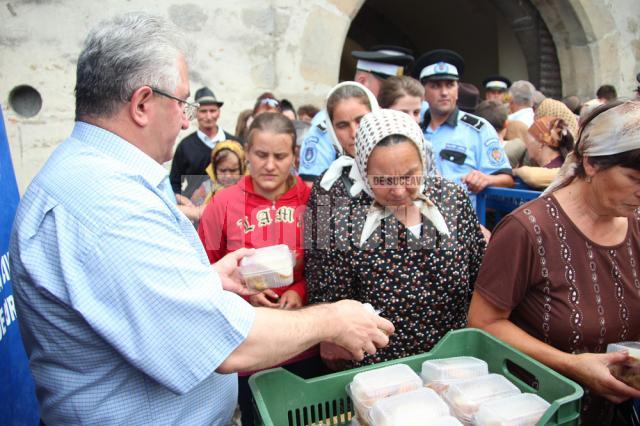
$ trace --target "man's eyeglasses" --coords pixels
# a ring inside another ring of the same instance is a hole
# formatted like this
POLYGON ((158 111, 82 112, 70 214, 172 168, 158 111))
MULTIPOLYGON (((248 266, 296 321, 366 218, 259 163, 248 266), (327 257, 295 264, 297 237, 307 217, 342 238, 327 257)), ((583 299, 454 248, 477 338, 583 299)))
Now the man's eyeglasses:
POLYGON ((197 111, 200 106, 200 104, 196 102, 192 103, 184 99, 181 99, 165 92, 161 90, 151 87, 152 91, 157 94, 177 101, 183 108, 183 112, 188 120, 194 120, 197 111))

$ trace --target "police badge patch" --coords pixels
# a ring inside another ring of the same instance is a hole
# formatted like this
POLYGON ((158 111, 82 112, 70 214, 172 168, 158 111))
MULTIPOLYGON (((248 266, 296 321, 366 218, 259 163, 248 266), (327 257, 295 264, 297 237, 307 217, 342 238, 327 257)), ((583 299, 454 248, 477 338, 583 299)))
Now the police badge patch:
POLYGON ((304 150, 301 157, 302 161, 307 165, 308 165, 314 162, 317 156, 317 150, 316 145, 320 140, 315 136, 311 136, 306 139, 304 144, 307 145, 304 150))
POLYGON ((493 146, 495 147, 490 147, 487 152, 490 163, 494 166, 499 166, 502 164, 503 160, 503 150, 499 148, 501 147, 497 147, 493 146))
POLYGON ((313 163, 317 156, 317 150, 314 145, 313 145, 306 147, 303 157, 303 161, 308 164, 313 163))

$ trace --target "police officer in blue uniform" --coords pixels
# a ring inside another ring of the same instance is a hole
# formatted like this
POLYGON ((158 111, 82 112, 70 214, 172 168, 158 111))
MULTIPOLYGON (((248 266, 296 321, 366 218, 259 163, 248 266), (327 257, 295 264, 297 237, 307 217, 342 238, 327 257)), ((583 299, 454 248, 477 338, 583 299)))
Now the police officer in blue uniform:
POLYGON ((511 82, 508 78, 501 75, 491 75, 483 80, 483 85, 485 89, 485 100, 496 100, 505 103, 505 96, 508 90, 511 85, 511 82))
MULTIPOLYGON (((353 51, 352 56, 357 59, 356 70, 354 81, 362 84, 366 87, 377 97, 383 80, 389 76, 404 75, 406 70, 412 63, 414 59, 410 50, 401 47, 388 45, 373 46, 370 51, 353 51)), ((300 155, 299 176, 306 181, 311 182, 321 175, 337 157, 337 151, 327 128, 330 124, 325 108, 315 115, 311 123, 311 127, 300 149, 300 155)))
POLYGON ((430 106, 424 116, 423 128, 426 139, 431 141, 436 159, 436 166, 441 175, 463 186, 471 193, 470 197, 475 206, 475 194, 490 186, 510 187, 514 185, 511 168, 505 152, 501 145, 495 130, 486 120, 471 114, 460 111, 456 105, 458 94, 458 82, 464 68, 463 58, 455 52, 443 49, 427 52, 419 58, 414 68, 415 75, 425 87, 425 97, 430 106))

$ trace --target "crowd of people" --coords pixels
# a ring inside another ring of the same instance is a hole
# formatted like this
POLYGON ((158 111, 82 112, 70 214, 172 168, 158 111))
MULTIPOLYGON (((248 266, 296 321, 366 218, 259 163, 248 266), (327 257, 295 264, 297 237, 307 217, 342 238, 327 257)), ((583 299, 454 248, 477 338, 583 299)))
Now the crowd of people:
POLYGON ((43 423, 151 423, 228 424, 238 402, 244 426, 254 423, 247 376, 258 370, 279 364, 304 377, 400 358, 429 351, 448 331, 469 326, 482 328, 584 386, 582 424, 613 424, 629 417, 631 399, 640 397, 640 391, 613 378, 607 366, 628 360, 628 353, 604 353, 608 343, 640 339, 640 321, 634 314, 640 300, 640 101, 617 100, 614 87, 602 86, 593 100, 545 98, 531 82, 495 75, 483 80, 484 101, 480 102, 478 87, 462 82, 465 64, 459 53, 439 48, 414 59, 411 51, 390 44, 352 53, 358 64, 353 79, 331 88, 321 109, 308 104, 295 109, 291 102, 266 91, 238 117, 234 136, 218 123, 223 103, 207 86, 197 90, 191 103, 184 40, 164 19, 144 14, 129 14, 106 21, 89 34, 78 61, 75 128, 27 189, 17 215, 10 248, 15 296, 24 340, 36 384, 43 423), (237 279, 237 263, 258 248, 286 244, 296 260, 292 285, 252 292, 237 279), (490 232, 479 224, 474 208, 476 195, 489 186, 512 187, 517 184, 546 190, 541 197, 510 213, 490 232), (175 145, 177 134, 197 118, 198 130, 175 145), (161 166, 173 157, 170 174, 161 166), (380 315, 361 308, 370 303, 380 315))

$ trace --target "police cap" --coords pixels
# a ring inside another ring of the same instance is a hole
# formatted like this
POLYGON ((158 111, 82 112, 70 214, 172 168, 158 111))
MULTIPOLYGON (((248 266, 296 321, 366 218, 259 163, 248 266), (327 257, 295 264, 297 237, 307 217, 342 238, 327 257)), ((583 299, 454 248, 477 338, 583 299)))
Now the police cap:
POLYGON ((390 45, 377 45, 366 51, 351 51, 352 56, 357 59, 357 63, 356 68, 359 70, 369 72, 382 78, 404 75, 406 69, 410 66, 414 59, 411 50, 402 47, 390 45))
POLYGON ((461 55, 453 51, 445 49, 436 49, 428 52, 422 55, 416 62, 414 69, 414 76, 422 82, 428 80, 459 80, 464 70, 464 61, 461 55))
POLYGON ((506 91, 511 86, 512 82, 507 78, 503 76, 499 75, 492 75, 484 79, 482 84, 486 90, 501 91, 506 91))

